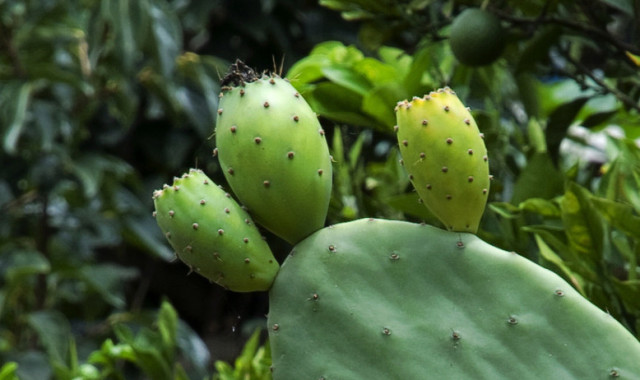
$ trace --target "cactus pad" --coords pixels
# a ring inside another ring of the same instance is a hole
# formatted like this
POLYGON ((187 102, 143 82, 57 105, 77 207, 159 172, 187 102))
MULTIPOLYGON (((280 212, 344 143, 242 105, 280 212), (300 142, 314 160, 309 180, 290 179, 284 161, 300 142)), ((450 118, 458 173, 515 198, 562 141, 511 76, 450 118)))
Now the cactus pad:
POLYGON ((269 288, 280 266, 248 214, 226 193, 212 182, 202 171, 192 169, 189 173, 175 179, 172 186, 165 185, 162 189, 154 192, 155 216, 157 222, 175 251, 177 256, 194 271, 230 290, 241 292, 263 291, 269 288))
POLYGON ((445 88, 420 98, 414 98, 410 101, 399 102, 396 108, 397 126, 397 135, 404 164, 415 188, 422 201, 444 224, 448 230, 476 233, 486 204, 490 181, 487 151, 475 121, 469 112, 452 90, 445 88))
POLYGON ((560 277, 520 256, 488 245, 472 234, 447 232, 430 226, 401 222, 369 219, 340 224, 317 232, 298 244, 283 264, 270 292, 269 329, 274 379, 575 379, 640 379, 640 343, 616 320, 587 301, 560 277))
POLYGON ((295 243, 324 226, 331 192, 332 170, 327 142, 316 115, 292 85, 285 80, 276 76, 251 77, 251 73, 243 74, 232 70, 232 78, 238 82, 236 87, 224 87, 219 105, 216 133, 217 152, 222 169, 234 193, 260 224, 291 243, 295 243))

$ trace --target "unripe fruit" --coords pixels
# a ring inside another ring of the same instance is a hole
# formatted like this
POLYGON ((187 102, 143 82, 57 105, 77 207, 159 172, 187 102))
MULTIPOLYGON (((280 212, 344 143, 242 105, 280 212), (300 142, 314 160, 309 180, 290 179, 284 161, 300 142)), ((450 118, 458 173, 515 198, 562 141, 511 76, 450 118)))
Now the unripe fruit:
POLYGON ((294 244, 324 226, 331 193, 332 169, 328 146, 322 129, 315 113, 291 84, 278 76, 258 76, 239 61, 226 78, 224 83, 235 85, 223 87, 219 107, 216 129, 217 154, 225 176, 235 194, 259 223, 277 235, 294 244))
POLYGON ((179 258, 195 272, 228 289, 239 292, 262 291, 268 290, 278 271, 279 265, 248 214, 226 193, 212 182, 202 171, 193 169, 189 173, 174 179, 172 186, 166 185, 160 190, 154 191, 155 219, 179 258))
POLYGON ((478 66, 487 65, 495 61, 502 53, 505 43, 505 32, 500 23, 500 20, 493 14, 478 8, 470 8, 465 10, 456 17, 451 26, 449 38, 450 46, 455 57, 462 63, 469 66, 478 66))
POLYGON ((396 108, 397 126, 397 135, 405 167, 418 194, 429 210, 444 223, 448 230, 476 233, 486 204, 490 180, 487 153, 482 137, 472 116, 452 90, 445 88, 419 98, 415 97, 410 101, 399 102, 396 108))

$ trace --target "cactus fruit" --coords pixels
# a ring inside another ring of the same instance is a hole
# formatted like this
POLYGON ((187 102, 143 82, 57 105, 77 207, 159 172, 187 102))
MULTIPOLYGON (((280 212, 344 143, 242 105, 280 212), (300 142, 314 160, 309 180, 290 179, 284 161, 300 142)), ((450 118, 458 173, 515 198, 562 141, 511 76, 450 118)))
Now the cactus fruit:
POLYGON ((260 77, 238 61, 225 79, 220 101, 215 135, 219 160, 227 180, 238 199, 246 206, 257 221, 269 230, 293 244, 324 226, 331 193, 332 175, 331 161, 325 136, 316 115, 292 85, 285 80, 275 75, 260 77))
POLYGON ((440 219, 448 230, 476 233, 486 204, 490 180, 487 151, 475 121, 468 110, 450 88, 444 88, 419 98, 415 97, 410 101, 399 102, 396 108, 397 126, 396 131, 404 164, 411 180, 420 198, 430 211, 440 219))
POLYGON ((270 308, 268 320, 274 379, 577 379, 638 378, 640 374, 640 343, 615 319, 586 300, 559 276, 514 253, 501 250, 485 243, 472 234, 450 232, 430 226, 398 221, 364 219, 337 225, 318 231, 297 245, 284 263, 270 291, 270 308))
POLYGON ((226 193, 212 182, 202 171, 193 169, 189 173, 175 179, 172 186, 165 185, 163 189, 154 191, 155 216, 158 224, 179 258, 194 271, 228 289, 239 292, 264 291, 269 288, 280 266, 248 214, 226 193))

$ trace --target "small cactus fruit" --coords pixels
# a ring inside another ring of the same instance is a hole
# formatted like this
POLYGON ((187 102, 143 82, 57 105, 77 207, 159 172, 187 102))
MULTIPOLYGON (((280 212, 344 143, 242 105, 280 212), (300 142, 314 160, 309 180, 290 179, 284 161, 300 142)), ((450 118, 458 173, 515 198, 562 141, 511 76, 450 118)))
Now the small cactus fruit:
POLYGON ((331 193, 332 169, 327 142, 316 115, 292 85, 276 75, 259 77, 238 60, 224 80, 216 126, 216 141, 218 158, 227 180, 236 195, 258 222, 275 234, 293 244, 324 226, 331 193))
POLYGON ((442 221, 448 230, 476 233, 486 204, 490 180, 487 153, 485 145, 476 123, 468 110, 450 88, 444 88, 419 98, 415 97, 410 101, 399 102, 396 108, 397 126, 396 130, 402 157, 410 178, 419 196, 430 211, 442 221))
POLYGON ((155 219, 179 258, 195 272, 228 289, 239 292, 262 291, 268 290, 278 271, 279 266, 270 249, 247 213, 226 193, 209 179, 202 171, 193 169, 189 173, 175 179, 172 186, 165 185, 163 189, 154 191, 155 219))

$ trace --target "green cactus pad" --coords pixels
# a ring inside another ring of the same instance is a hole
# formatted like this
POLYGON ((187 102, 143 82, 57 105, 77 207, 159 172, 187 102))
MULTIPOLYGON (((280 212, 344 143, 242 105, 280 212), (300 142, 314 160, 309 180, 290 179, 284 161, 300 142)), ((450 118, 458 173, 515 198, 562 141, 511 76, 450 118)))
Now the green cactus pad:
POLYGON ((235 194, 259 223, 277 235, 293 244, 324 226, 331 193, 332 169, 327 142, 316 115, 292 85, 282 78, 265 76, 250 82, 244 81, 245 77, 238 75, 239 81, 238 87, 225 87, 221 95, 216 130, 216 140, 218 157, 226 178, 235 194))
POLYGON ((490 181, 487 151, 476 123, 468 110, 451 89, 445 88, 419 98, 414 98, 410 101, 399 102, 396 108, 397 126, 397 136, 404 165, 418 194, 429 210, 440 219, 448 230, 476 233, 486 204, 490 181))
POLYGON ((175 179, 172 186, 165 185, 162 190, 154 191, 155 219, 179 258, 195 272, 228 289, 239 292, 262 291, 268 290, 279 268, 278 264, 249 215, 226 193, 209 179, 202 171, 192 169, 189 173, 175 179))
POLYGON ((269 333, 272 352, 274 379, 608 379, 640 379, 640 343, 612 317, 586 300, 566 282, 555 274, 514 253, 498 249, 467 233, 455 233, 429 226, 397 221, 369 219, 340 224, 317 232, 296 246, 283 264, 270 292, 269 333))

